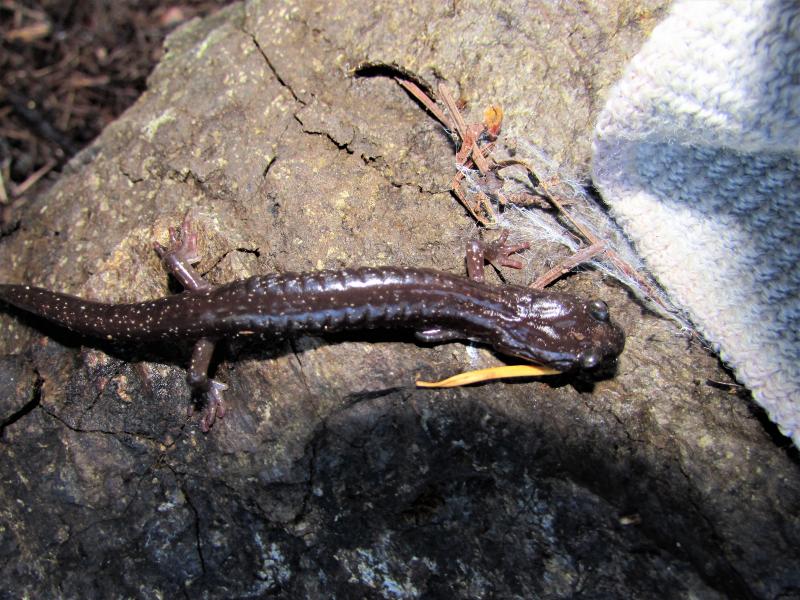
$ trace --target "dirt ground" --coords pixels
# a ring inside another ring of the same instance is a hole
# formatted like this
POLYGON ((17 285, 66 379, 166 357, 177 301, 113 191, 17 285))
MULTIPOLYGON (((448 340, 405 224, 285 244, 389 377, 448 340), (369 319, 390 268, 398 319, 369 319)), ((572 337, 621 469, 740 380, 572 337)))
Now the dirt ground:
POLYGON ((70 158, 90 142, 145 91, 147 76, 162 55, 162 42, 167 34, 186 21, 209 14, 228 4, 231 0, 204 0, 175 3, 127 0, 121 1, 95 0, 79 2, 3 0, 0 4, 0 177, 0 200, 5 205, 22 201, 31 194, 40 192, 70 158))

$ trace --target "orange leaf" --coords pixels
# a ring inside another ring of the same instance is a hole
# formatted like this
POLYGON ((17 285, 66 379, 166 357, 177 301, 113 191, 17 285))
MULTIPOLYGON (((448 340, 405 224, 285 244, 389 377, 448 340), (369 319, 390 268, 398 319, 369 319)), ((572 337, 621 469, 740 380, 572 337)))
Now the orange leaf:
POLYGON ((504 378, 521 377, 528 377, 560 374, 560 371, 547 367, 531 365, 513 365, 509 366, 494 367, 461 373, 437 382, 416 381, 416 385, 420 387, 433 388, 455 387, 480 382, 504 378))
POLYGON ((498 105, 489 105, 484 111, 484 124, 486 127, 488 135, 492 138, 496 138, 499 134, 501 129, 503 117, 503 109, 498 105))

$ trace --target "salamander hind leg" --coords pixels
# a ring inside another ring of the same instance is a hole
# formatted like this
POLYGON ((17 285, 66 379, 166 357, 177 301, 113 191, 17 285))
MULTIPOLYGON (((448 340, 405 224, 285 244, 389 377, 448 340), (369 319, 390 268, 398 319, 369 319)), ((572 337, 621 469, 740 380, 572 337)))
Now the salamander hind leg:
POLYGON ((157 242, 153 243, 155 249, 169 271, 181 284, 186 289, 192 291, 202 291, 211 287, 192 265, 200 261, 200 257, 197 250, 197 233, 192 230, 190 218, 188 212, 179 228, 169 227, 170 246, 166 247, 157 242))
POLYGON ((478 282, 483 282, 485 278, 484 262, 488 262, 498 268, 502 266, 518 269, 523 268, 523 262, 509 257, 514 254, 530 247, 528 242, 512 245, 506 243, 509 234, 508 230, 504 230, 497 239, 489 243, 478 240, 472 240, 467 244, 466 261, 467 271, 470 278, 478 282))
MULTIPOLYGON (((205 409, 200 421, 201 431, 208 432, 218 418, 222 419, 225 414, 225 406, 223 401, 222 392, 227 389, 226 385, 209 378, 207 374, 215 346, 215 342, 208 338, 203 338, 196 342, 192 352, 192 356, 187 375, 187 382, 193 393, 204 397, 205 403, 205 409)), ((190 404, 190 414, 193 408, 190 404)))

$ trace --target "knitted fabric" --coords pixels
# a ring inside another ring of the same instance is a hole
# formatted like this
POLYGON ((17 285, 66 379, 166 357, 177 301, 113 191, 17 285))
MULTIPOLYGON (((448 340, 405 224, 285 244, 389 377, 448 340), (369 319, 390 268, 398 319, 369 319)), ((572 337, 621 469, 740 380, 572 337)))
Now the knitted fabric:
POLYGON ((678 304, 687 310, 695 324, 782 431, 800 448, 800 5, 790 1, 693 1, 677 2, 611 92, 596 126, 593 153, 593 179, 617 220, 633 240, 650 269, 678 304))

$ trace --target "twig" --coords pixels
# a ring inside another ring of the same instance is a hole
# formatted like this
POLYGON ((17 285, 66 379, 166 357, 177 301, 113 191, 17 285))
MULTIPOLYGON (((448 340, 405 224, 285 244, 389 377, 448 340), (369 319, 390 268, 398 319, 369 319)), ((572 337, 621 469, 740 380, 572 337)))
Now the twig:
POLYGON ((543 191, 543 196, 574 229, 590 244, 589 248, 599 245, 603 247, 603 251, 607 260, 622 273, 633 281, 647 294, 648 298, 657 304, 666 311, 670 312, 669 307, 664 304, 656 290, 637 270, 621 257, 616 251, 609 247, 607 243, 596 236, 591 231, 575 220, 551 191, 548 181, 539 177, 526 163, 519 161, 527 170, 532 181, 536 180, 543 191))
POLYGON ((394 77, 395 81, 405 89, 415 98, 424 105, 443 126, 448 130, 452 130, 453 126, 451 122, 444 113, 428 95, 412 81, 394 77))
POLYGON ((43 113, 35 108, 36 104, 31 102, 22 95, 12 90, 4 88, 0 88, 0 94, 4 95, 6 100, 13 108, 17 115, 21 118, 40 136, 60 146, 67 155, 74 155, 79 149, 66 134, 56 129, 50 122, 43 113))
POLYGON ((571 270, 584 263, 589 261, 598 255, 609 250, 603 242, 584 247, 577 251, 531 283, 530 287, 536 289, 542 289, 549 285, 571 270))
POLYGON ((554 208, 559 218, 566 222, 567 230, 573 232, 582 239, 585 245, 535 280, 531 286, 540 290, 578 266, 602 255, 616 270, 639 287, 648 298, 667 312, 671 312, 655 288, 631 265, 612 249, 607 241, 601 239, 571 215, 564 207, 572 201, 562 197, 554 188, 559 179, 550 177, 543 177, 526 161, 515 158, 495 160, 489 156, 494 147, 494 141, 480 145, 479 140, 494 140, 499 135, 503 114, 499 106, 489 106, 484 114, 484 123, 467 124, 460 111, 452 94, 446 85, 440 84, 438 92, 450 115, 449 119, 431 97, 412 81, 396 77, 395 81, 428 109, 435 118, 458 137, 460 142, 456 155, 457 166, 464 167, 451 180, 451 191, 477 222, 488 228, 496 227, 499 221, 490 197, 478 186, 473 199, 468 198, 462 187, 466 169, 470 169, 473 165, 481 173, 481 180, 485 180, 490 173, 499 180, 505 179, 498 172, 501 168, 515 165, 524 168, 535 194, 528 193, 508 195, 497 191, 498 204, 504 205, 520 196, 527 202, 542 200, 554 208))
POLYGON ((474 218, 483 225, 488 228, 493 228, 497 226, 497 222, 493 207, 490 200, 486 194, 479 190, 476 194, 479 202, 475 203, 468 201, 460 187, 455 184, 451 190, 456 197, 467 209, 474 218), (481 215, 482 211, 486 216, 481 215), (481 208, 484 209, 480 212, 481 208))
POLYGON ((466 166, 469 158, 473 161, 475 165, 482 174, 486 174, 490 168, 482 149, 478 144, 478 139, 486 128, 484 124, 476 123, 467 125, 461 114, 451 93, 445 84, 440 84, 439 91, 443 101, 453 118, 453 124, 461 140, 461 147, 456 156, 457 163, 466 166))
POLYGON ((4 205, 8 204, 9 199, 6 191, 5 178, 3 173, 3 169, 0 168, 0 205, 4 205))
MULTIPOLYGON (((446 129, 459 138, 459 145, 456 155, 456 163, 460 167, 471 169, 474 165, 484 177, 493 167, 488 158, 494 147, 494 141, 481 146, 478 141, 483 136, 493 139, 499 132, 502 119, 502 110, 498 107, 490 107, 486 114, 486 118, 491 121, 490 125, 478 123, 467 124, 460 111, 449 89, 443 83, 439 87, 439 93, 451 117, 448 117, 439 107, 435 101, 413 81, 399 77, 394 77, 395 81, 424 106, 446 129)), ((491 228, 497 226, 498 219, 490 198, 481 189, 474 193, 477 199, 470 199, 461 187, 461 183, 464 178, 463 171, 458 171, 451 181, 451 191, 476 220, 484 226, 491 228)))
POLYGON ((31 187, 51 170, 57 166, 57 162, 51 160, 28 177, 21 183, 12 187, 12 196, 17 197, 21 196, 31 187))

